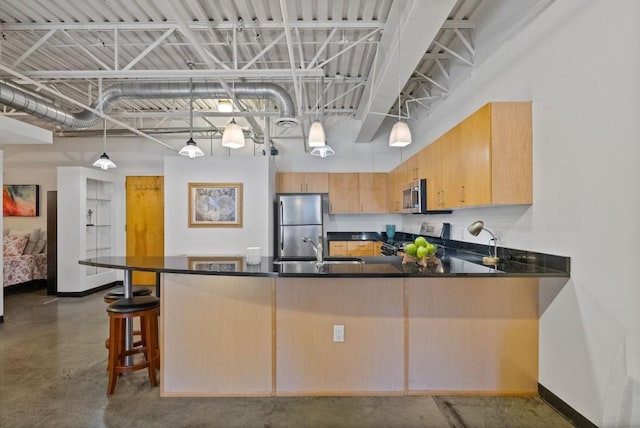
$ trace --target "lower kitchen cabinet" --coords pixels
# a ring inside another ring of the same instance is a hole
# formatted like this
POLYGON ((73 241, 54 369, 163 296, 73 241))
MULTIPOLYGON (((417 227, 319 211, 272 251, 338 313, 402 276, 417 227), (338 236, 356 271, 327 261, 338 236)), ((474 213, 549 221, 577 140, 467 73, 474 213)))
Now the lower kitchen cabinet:
POLYGON ((382 243, 379 241, 330 241, 329 246, 329 256, 367 257, 378 256, 379 257, 382 243))

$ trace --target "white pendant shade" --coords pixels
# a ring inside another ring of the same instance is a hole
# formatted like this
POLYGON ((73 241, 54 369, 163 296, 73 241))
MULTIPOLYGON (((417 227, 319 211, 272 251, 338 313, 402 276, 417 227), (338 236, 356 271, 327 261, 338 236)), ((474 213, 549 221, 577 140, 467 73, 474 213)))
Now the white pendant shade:
POLYGON ((107 120, 105 116, 104 122, 103 135, 103 139, 104 151, 102 155, 92 164, 92 166, 100 168, 104 170, 107 170, 111 168, 116 168, 116 164, 112 161, 111 161, 109 157, 106 153, 107 139, 107 127, 106 122, 107 120))
POLYGON ((316 119, 311 125, 309 132, 309 137, 308 141, 309 147, 321 147, 326 145, 326 139, 324 129, 322 123, 316 119))
POLYGON ((103 153, 92 165, 92 166, 102 168, 100 169, 106 170, 112 168, 116 168, 116 164, 112 161, 110 160, 109 156, 105 153, 103 153))
POLYGON ((236 149, 240 148, 245 146, 245 140, 243 131, 241 127, 235 123, 235 119, 232 120, 225 128, 223 133, 221 146, 229 148, 236 149))
POLYGON ((409 128, 407 124, 399 120, 399 121, 395 123, 390 133, 389 146, 394 147, 404 147, 411 144, 411 133, 409 128))
POLYGON ((204 156, 203 152, 196 144, 194 140, 191 137, 183 148, 179 151, 179 155, 186 156, 192 159, 196 157, 204 156))
POLYGON ((327 145, 323 145, 325 146, 316 147, 311 151, 311 155, 320 157, 321 158, 325 158, 329 156, 335 155, 335 151, 329 146, 327 145))

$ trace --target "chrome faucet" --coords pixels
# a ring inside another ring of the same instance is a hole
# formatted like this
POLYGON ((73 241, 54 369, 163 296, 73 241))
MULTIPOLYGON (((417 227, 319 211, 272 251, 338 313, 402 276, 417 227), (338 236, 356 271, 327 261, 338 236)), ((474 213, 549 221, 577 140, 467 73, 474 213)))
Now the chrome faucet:
POLYGON ((315 252, 316 256, 316 264, 319 265, 323 264, 323 238, 322 236, 318 236, 318 240, 317 244, 313 242, 310 238, 307 237, 303 238, 303 242, 308 243, 312 246, 315 252))

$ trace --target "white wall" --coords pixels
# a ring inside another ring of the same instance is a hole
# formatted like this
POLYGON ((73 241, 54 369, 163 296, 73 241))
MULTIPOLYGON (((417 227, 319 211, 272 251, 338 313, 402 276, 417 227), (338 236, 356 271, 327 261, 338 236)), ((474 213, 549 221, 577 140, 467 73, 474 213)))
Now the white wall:
POLYGON ((268 157, 259 156, 255 157, 236 157, 224 158, 206 157, 194 159, 179 157, 166 157, 164 171, 165 181, 165 255, 228 255, 233 254, 244 255, 248 246, 258 246, 262 248, 264 257, 272 252, 272 244, 269 240, 269 230, 273 228, 271 213, 273 209, 273 193, 269 191, 273 186, 270 169, 271 162, 268 157), (243 183, 243 228, 189 228, 187 206, 189 182, 212 182, 243 183))
MULTIPOLYGON (((640 14, 640 1, 563 0, 556 2, 525 30, 503 45, 473 73, 430 117, 414 128, 414 133, 432 141, 483 104, 490 101, 533 100, 534 204, 530 207, 507 207, 457 210, 453 215, 436 218, 452 222, 454 239, 473 240, 463 229, 474 219, 483 219, 488 227, 502 235, 501 245, 569 256, 572 260, 571 279, 542 314, 540 324, 540 357, 539 382, 596 424, 602 421, 610 373, 625 336, 640 331, 640 290, 637 279, 637 243, 640 236, 640 198, 634 187, 640 180, 640 52, 638 45, 640 30, 635 21, 640 14)), ((414 229, 420 218, 404 216, 404 228, 414 229)), ((485 243, 488 238, 482 233, 476 240, 485 243)))

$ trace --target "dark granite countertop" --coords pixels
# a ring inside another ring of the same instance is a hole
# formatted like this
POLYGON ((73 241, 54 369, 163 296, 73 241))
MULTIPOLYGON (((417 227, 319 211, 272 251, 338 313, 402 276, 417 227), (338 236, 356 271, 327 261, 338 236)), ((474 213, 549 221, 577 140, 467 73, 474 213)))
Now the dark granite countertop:
POLYGON ((438 250, 436 263, 425 268, 414 263, 402 264, 402 256, 363 257, 364 264, 330 264, 316 267, 314 262, 302 261, 297 263, 275 264, 272 257, 262 257, 260 265, 248 265, 243 256, 206 256, 188 257, 184 256, 164 257, 101 257, 79 261, 79 264, 117 269, 186 274, 237 276, 280 277, 523 277, 569 277, 568 262, 565 270, 512 260, 506 260, 494 266, 486 266, 482 264, 482 254, 446 248, 441 246, 438 250))

